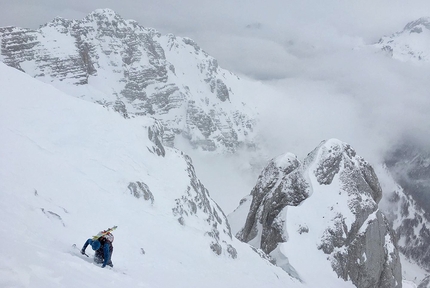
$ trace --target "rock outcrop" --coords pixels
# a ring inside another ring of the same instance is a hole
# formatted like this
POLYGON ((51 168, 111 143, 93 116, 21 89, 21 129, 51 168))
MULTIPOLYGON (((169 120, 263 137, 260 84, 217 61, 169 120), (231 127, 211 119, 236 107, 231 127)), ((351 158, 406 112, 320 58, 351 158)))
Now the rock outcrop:
POLYGON ((244 242, 249 242, 255 239, 259 242, 256 246, 268 254, 274 250, 279 242, 283 242, 287 240, 283 232, 285 220, 282 217, 281 211, 287 206, 297 206, 308 197, 310 192, 309 185, 304 178, 301 172, 300 163, 293 154, 286 154, 277 158, 272 159, 260 175, 254 188, 251 193, 252 201, 244 228, 237 235, 238 239, 244 242))
MULTIPOLYGON (((347 144, 335 139, 323 142, 301 162, 293 154, 288 153, 271 160, 260 176, 251 194, 252 198, 248 215, 242 229, 237 234, 238 238, 272 255, 276 260, 286 256, 290 260, 286 270, 305 276, 303 280, 306 282, 306 275, 311 275, 306 270, 313 260, 309 259, 309 264, 295 255, 310 255, 312 250, 325 255, 318 266, 329 264, 339 277, 346 281, 350 281, 357 287, 402 287, 401 269, 396 236, 388 220, 378 208, 378 204, 382 196, 382 191, 376 175, 372 167, 347 144)), ((234 212, 229 218, 235 218, 234 212)))

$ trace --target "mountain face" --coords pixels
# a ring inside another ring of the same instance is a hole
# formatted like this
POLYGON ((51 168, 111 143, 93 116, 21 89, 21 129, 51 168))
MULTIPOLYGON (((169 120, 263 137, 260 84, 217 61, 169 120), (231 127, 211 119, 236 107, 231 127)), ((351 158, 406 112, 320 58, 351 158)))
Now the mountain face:
POLYGON ((256 185, 252 191, 250 197, 244 199, 238 209, 229 216, 231 222, 237 222, 244 210, 248 210, 245 222, 234 229, 238 238, 271 255, 284 270, 306 282, 316 277, 308 270, 320 270, 328 264, 339 278, 352 282, 356 287, 402 287, 400 261, 395 234, 387 219, 377 206, 383 194, 373 168, 347 144, 335 139, 323 142, 301 162, 291 152, 271 160, 259 177, 256 185), (318 261, 311 259, 304 260, 300 258, 311 253, 314 250, 320 257, 318 261), (314 268, 310 262, 315 262, 314 268))
POLYGON ((404 189, 407 194, 412 196, 426 211, 430 211, 430 153, 418 145, 411 143, 402 143, 386 155, 385 162, 388 169, 393 176, 396 182, 404 189))
POLYGON ((255 123, 255 112, 245 104, 245 95, 236 92, 234 87, 243 85, 238 77, 220 67, 215 59, 202 50, 193 40, 172 35, 163 36, 155 30, 143 27, 133 20, 124 20, 111 9, 98 9, 81 20, 69 20, 57 18, 35 30, 13 27, 0 28, 1 53, 0 60, 6 64, 52 85, 69 94, 89 101, 98 103, 121 114, 126 118, 148 115, 159 120, 164 127, 163 142, 170 147, 174 146, 176 135, 183 135, 193 146, 208 150, 234 151, 241 146, 253 146, 252 136, 255 123))
POLYGON ((383 36, 375 46, 380 49, 386 52, 395 59, 403 61, 424 62, 430 62, 430 17, 425 17, 409 23, 405 26, 403 30, 388 36, 383 36))
POLYGON ((386 170, 395 184, 391 184, 390 193, 386 198, 389 203, 385 206, 391 208, 386 212, 391 214, 393 225, 397 232, 399 239, 399 247, 401 252, 408 258, 416 262, 425 270, 430 271, 430 212, 430 155, 423 149, 419 148, 419 146, 410 143, 403 144, 386 156, 386 170))
POLYGON ((384 211, 392 223, 398 238, 398 246, 401 253, 406 256, 406 258, 413 261, 423 268, 428 271, 430 270, 430 257, 429 253, 430 233, 430 222, 425 212, 411 196, 405 193, 402 187, 397 184, 397 187, 390 192, 389 197, 386 198, 388 209, 384 209, 384 211))

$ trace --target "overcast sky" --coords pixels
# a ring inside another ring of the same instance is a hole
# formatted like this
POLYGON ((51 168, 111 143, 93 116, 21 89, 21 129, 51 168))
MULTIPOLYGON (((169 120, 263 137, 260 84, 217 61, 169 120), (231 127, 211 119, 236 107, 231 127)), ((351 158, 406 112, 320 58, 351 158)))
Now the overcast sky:
POLYGON ((430 72, 428 67, 416 67, 370 52, 357 53, 357 48, 376 42, 380 37, 402 30, 407 23, 422 17, 430 17, 430 0, 361 0, 351 1, 329 0, 284 0, 280 1, 246 0, 235 1, 227 0, 159 0, 155 1, 139 0, 105 1, 89 0, 0 0, 0 27, 9 25, 33 28, 50 21, 57 16, 69 19, 81 19, 96 8, 111 8, 126 19, 134 19, 144 26, 155 28, 163 34, 171 33, 192 38, 206 51, 217 59, 221 66, 239 74, 272 84, 282 89, 280 95, 261 95, 261 108, 267 111, 262 124, 268 140, 277 135, 275 151, 279 153, 288 151, 305 154, 315 147, 321 140, 333 137, 346 141, 366 154, 374 153, 404 133, 413 133, 428 141, 427 136, 430 129, 430 109, 428 76, 430 72), (285 109, 274 109, 274 104, 285 109), (365 151, 367 147, 372 147, 373 151, 365 151))

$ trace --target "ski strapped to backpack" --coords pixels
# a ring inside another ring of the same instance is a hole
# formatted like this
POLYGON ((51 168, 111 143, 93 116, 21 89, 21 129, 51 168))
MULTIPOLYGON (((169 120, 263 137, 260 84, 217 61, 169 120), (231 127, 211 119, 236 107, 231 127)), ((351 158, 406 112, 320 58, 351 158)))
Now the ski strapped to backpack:
POLYGON ((112 241, 109 242, 111 242, 113 241, 113 237, 110 233, 115 230, 118 226, 114 226, 112 227, 100 232, 96 235, 92 237, 92 240, 96 240, 104 236, 109 235, 109 233, 112 237, 112 241))

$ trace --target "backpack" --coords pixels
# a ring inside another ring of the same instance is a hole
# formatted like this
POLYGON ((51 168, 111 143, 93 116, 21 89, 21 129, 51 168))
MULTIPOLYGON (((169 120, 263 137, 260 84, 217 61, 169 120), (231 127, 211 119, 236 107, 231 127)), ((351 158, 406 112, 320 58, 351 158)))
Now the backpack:
POLYGON ((112 243, 114 241, 114 237, 113 234, 109 233, 106 234, 101 237, 105 239, 109 242, 112 243))

